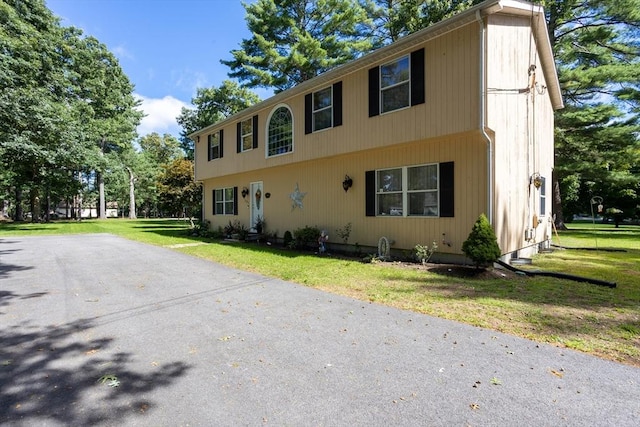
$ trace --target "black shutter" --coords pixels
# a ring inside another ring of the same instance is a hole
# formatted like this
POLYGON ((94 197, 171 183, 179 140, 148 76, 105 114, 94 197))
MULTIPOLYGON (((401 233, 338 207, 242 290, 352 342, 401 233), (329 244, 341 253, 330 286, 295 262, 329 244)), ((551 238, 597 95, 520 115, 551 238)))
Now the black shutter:
POLYGON ((222 158, 223 156, 223 144, 224 140, 223 136, 224 134, 223 129, 220 129, 219 132, 219 158, 222 158))
POLYGON ((216 215, 216 208, 215 189, 213 189, 212 192, 212 199, 213 215, 216 215))
POLYGON ((258 115, 254 115, 252 119, 253 121, 252 126, 253 146, 254 149, 258 148, 258 123, 259 125, 258 119, 258 115))
POLYGON ((369 83, 368 81, 369 89, 369 117, 371 117, 379 115, 380 109, 380 92, 379 83, 380 85, 379 76, 379 67, 376 67, 369 69, 369 83))
POLYGON ((241 122, 238 122, 237 125, 237 153, 240 153, 242 150, 242 143, 241 126, 241 122))
POLYGON ((366 216, 376 216, 376 193, 375 170, 365 171, 365 193, 366 203, 365 201, 366 209, 366 216))
POLYGON ((208 140, 208 144, 207 153, 208 161, 210 161, 212 160, 211 155, 211 150, 212 146, 211 135, 209 135, 207 136, 208 140))
POLYGON ((233 209, 233 213, 234 215, 238 215, 238 187, 236 186, 237 187, 233 187, 233 202, 234 206, 233 209))
POLYGON ((454 217, 454 162, 447 162, 443 163, 440 163, 440 201, 439 199, 440 207, 440 217, 454 217))
POLYGON ((342 82, 338 82, 333 85, 333 125, 334 127, 342 125, 342 82))
POLYGON ((306 95, 305 96, 305 134, 309 134, 313 132, 312 125, 312 112, 313 114, 312 107, 313 109, 312 100, 312 94, 310 93, 306 95))
POLYGON ((425 103, 425 50, 422 48, 411 53, 411 104, 412 106, 425 103))

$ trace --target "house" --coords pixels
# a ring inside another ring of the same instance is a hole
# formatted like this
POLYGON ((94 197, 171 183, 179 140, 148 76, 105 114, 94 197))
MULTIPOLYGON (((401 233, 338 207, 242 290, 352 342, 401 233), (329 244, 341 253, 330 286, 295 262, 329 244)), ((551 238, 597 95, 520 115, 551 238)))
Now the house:
POLYGON ((543 11, 540 6, 513 0, 488 0, 468 10, 303 83, 190 135, 195 142, 195 178, 204 184, 204 216, 215 229, 237 220, 249 228, 262 216, 269 231, 283 234, 309 225, 327 230, 332 244, 338 242, 334 230, 352 224, 349 243, 372 248, 388 240, 394 249, 409 250, 420 244, 438 243, 437 256, 443 260, 464 260, 461 248, 479 214, 486 214, 495 231, 504 258, 528 256, 548 244, 552 236, 551 176, 554 165, 554 110, 564 107, 543 11))

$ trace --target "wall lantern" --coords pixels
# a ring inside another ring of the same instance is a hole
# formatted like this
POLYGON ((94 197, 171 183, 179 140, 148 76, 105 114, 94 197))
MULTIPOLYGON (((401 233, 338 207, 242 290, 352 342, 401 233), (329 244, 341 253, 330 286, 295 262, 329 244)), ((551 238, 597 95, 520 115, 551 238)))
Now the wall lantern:
POLYGON ((249 193, 249 189, 246 187, 244 187, 241 192, 242 197, 245 198, 246 198, 246 197, 249 193))
POLYGON ((198 134, 197 139, 198 144, 200 141, 200 137, 198 134))
POLYGON ((345 175, 345 178, 342 183, 342 186, 345 192, 347 192, 349 188, 351 188, 353 184, 353 182, 352 178, 347 175, 345 175))
POLYGON ((531 176, 530 182, 538 189, 542 186, 542 180, 543 182, 541 175, 537 172, 531 176))

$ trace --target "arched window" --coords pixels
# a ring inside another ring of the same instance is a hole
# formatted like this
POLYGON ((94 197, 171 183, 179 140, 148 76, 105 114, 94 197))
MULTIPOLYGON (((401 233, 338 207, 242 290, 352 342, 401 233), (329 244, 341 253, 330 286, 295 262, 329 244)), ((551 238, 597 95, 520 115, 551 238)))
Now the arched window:
POLYGON ((275 107, 272 111, 267 121, 267 133, 266 156, 269 157, 289 153, 293 151, 293 116, 291 111, 288 106, 282 104, 275 107))

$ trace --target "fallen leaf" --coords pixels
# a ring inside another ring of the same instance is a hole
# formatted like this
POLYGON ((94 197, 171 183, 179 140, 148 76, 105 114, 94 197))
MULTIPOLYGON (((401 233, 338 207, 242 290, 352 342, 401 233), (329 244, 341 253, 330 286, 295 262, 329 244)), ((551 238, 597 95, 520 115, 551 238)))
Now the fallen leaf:
POLYGON ((555 370, 550 370, 551 373, 556 376, 560 378, 563 378, 563 373, 559 372, 555 370))
POLYGON ((105 384, 111 387, 118 387, 120 384, 120 382, 116 376, 112 374, 105 374, 96 381, 102 383, 100 384, 105 384))
POLYGON ((473 410, 477 410, 479 409, 479 405, 476 403, 472 403, 471 405, 470 403, 470 408, 473 410))
POLYGON ((494 377, 491 379, 491 383, 494 385, 500 385, 502 384, 500 380, 496 377, 494 377))

